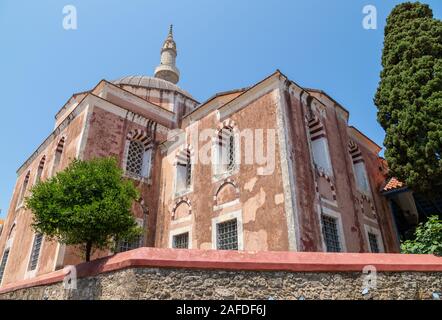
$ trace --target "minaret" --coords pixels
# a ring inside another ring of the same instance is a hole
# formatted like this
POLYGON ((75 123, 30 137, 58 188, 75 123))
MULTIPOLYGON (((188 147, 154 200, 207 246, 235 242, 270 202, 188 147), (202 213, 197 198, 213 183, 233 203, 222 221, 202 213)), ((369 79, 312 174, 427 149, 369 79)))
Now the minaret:
POLYGON ((169 33, 165 41, 161 50, 161 58, 160 65, 156 67, 154 75, 156 78, 160 78, 175 84, 179 81, 179 77, 180 73, 175 64, 176 57, 177 55, 176 44, 173 38, 172 24, 170 26, 169 33))

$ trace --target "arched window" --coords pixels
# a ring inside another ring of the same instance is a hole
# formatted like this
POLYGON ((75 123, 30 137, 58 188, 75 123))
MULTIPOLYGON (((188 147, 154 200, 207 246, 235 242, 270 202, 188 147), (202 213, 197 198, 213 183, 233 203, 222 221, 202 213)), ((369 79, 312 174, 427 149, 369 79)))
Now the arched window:
POLYGON ((54 160, 52 169, 52 173, 55 173, 57 169, 58 169, 60 164, 65 142, 65 137, 62 137, 58 143, 57 146, 54 157, 54 160))
POLYGON ((19 207, 23 205, 24 199, 25 194, 29 183, 30 175, 30 171, 28 171, 24 179, 20 192, 17 204, 18 204, 17 207, 19 207))
POLYGON ((358 190, 362 193, 366 195, 370 195, 370 186, 366 169, 362 154, 358 146, 355 142, 351 141, 349 143, 349 152, 351 156, 353 165, 353 169, 356 183, 358 190))
POLYGON ((236 168, 235 147, 235 135, 232 127, 223 127, 218 133, 216 145, 217 152, 216 156, 217 160, 217 174, 222 174, 227 172, 232 171, 236 168))
POLYGON ((40 253, 43 240, 43 234, 39 233, 35 234, 31 252, 28 268, 29 271, 35 270, 38 264, 39 258, 40 253))
POLYGON ((134 240, 130 241, 123 239, 118 241, 116 245, 116 252, 123 252, 131 250, 136 249, 143 246, 143 242, 144 238, 143 236, 146 230, 147 216, 145 215, 144 219, 139 218, 135 219, 139 227, 143 228, 143 234, 136 237, 134 240))
POLYGON ((0 263, 0 283, 1 285, 2 281, 4 273, 8 259, 10 250, 9 248, 7 249, 5 249, 0 263))
POLYGON ((313 158, 314 163, 317 168, 325 173, 329 176, 333 176, 333 173, 327 139, 325 129, 323 125, 317 116, 312 115, 308 122, 310 139, 313 158))
POLYGON ((126 162, 126 173, 133 176, 147 178, 149 174, 151 158, 151 154, 152 150, 151 148, 146 149, 146 147, 141 141, 137 140, 131 140, 129 143, 126 162))
POLYGON ((178 153, 176 165, 176 193, 182 193, 190 189, 192 180, 192 173, 191 154, 189 149, 186 149, 178 153))
POLYGON ((47 156, 43 156, 39 164, 39 166, 37 172, 35 183, 38 183, 41 179, 42 173, 45 165, 46 157, 47 156))
POLYGON ((15 221, 10 229, 8 236, 8 240, 11 239, 13 239, 15 235, 16 229, 16 224, 15 221))

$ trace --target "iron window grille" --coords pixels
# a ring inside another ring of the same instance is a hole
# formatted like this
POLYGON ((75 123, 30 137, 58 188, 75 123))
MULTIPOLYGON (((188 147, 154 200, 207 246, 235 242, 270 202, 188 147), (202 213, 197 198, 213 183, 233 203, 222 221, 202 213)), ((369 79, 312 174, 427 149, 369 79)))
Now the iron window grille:
POLYGON ((5 269, 9 255, 9 249, 6 249, 4 252, 1 262, 0 267, 0 284, 2 281, 5 269))
POLYGON ((338 230, 337 223, 337 219, 329 216, 327 215, 322 215, 322 228, 325 244, 326 244, 327 252, 342 252, 341 247, 338 230))
POLYGON ((229 221, 217 224, 217 231, 216 229, 217 235, 217 249, 222 250, 238 250, 238 237, 237 222, 237 218, 229 221))
POLYGON ((187 232, 182 234, 176 235, 173 236, 173 248, 180 249, 187 249, 189 246, 189 233, 187 232))
POLYGON ((218 150, 219 173, 220 174, 227 172, 232 171, 236 168, 235 149, 235 138, 234 133, 232 128, 224 128, 219 132, 218 139, 218 146, 219 152, 218 150))
POLYGON ((123 252, 139 248, 140 246, 141 248, 142 240, 142 236, 138 236, 132 241, 124 240, 120 240, 118 243, 117 248, 117 252, 123 252))
POLYGON ((43 235, 39 233, 35 235, 31 253, 29 264, 29 270, 35 270, 37 266, 39 258, 40 252, 41 247, 43 239, 43 235))
POLYGON ((126 171, 131 174, 138 176, 141 176, 142 172, 143 164, 144 146, 140 141, 132 140, 129 145, 128 155, 127 156, 126 171))
POLYGON ((377 235, 369 232, 368 235, 369 243, 371 250, 372 253, 379 253, 380 251, 378 243, 377 235))
POLYGON ((180 159, 177 163, 177 193, 181 193, 191 188, 192 170, 191 158, 189 153, 187 152, 184 157, 184 159, 180 159))

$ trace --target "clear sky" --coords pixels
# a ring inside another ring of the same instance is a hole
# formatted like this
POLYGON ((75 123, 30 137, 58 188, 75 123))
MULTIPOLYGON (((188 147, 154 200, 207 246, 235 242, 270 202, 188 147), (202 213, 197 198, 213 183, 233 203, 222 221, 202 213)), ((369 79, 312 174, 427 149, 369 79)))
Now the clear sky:
MULTIPOLYGON (((177 64, 181 72, 180 86, 201 102, 217 92, 251 85, 278 69, 294 81, 303 86, 323 89, 350 111, 350 124, 354 125, 382 146, 384 132, 376 121, 376 110, 372 100, 378 83, 385 20, 390 11, 400 0, 271 0, 264 1, 178 0, 172 1, 122 0, 46 0, 38 1, 0 0, 0 185, 0 218, 6 215, 16 178, 16 170, 51 132, 54 125, 54 115, 73 93, 90 89, 102 79, 112 80, 123 76, 138 74, 152 75, 155 67, 159 62, 160 48, 167 34, 169 24, 173 23, 178 50, 177 64), (378 27, 375 31, 362 28, 363 7, 371 4, 377 8, 378 27), (78 30, 63 30, 63 7, 70 4, 77 8, 78 30)), ((436 17, 440 19, 442 15, 442 0, 425 0, 432 8, 436 17)))

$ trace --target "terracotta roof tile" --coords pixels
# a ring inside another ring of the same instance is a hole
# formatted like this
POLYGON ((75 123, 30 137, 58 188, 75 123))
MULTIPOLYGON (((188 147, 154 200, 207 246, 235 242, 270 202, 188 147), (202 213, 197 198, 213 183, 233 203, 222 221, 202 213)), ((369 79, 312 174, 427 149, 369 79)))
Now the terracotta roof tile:
POLYGON ((405 184, 397 179, 398 178, 392 177, 387 183, 383 189, 382 191, 389 191, 402 188, 405 187, 405 184))

